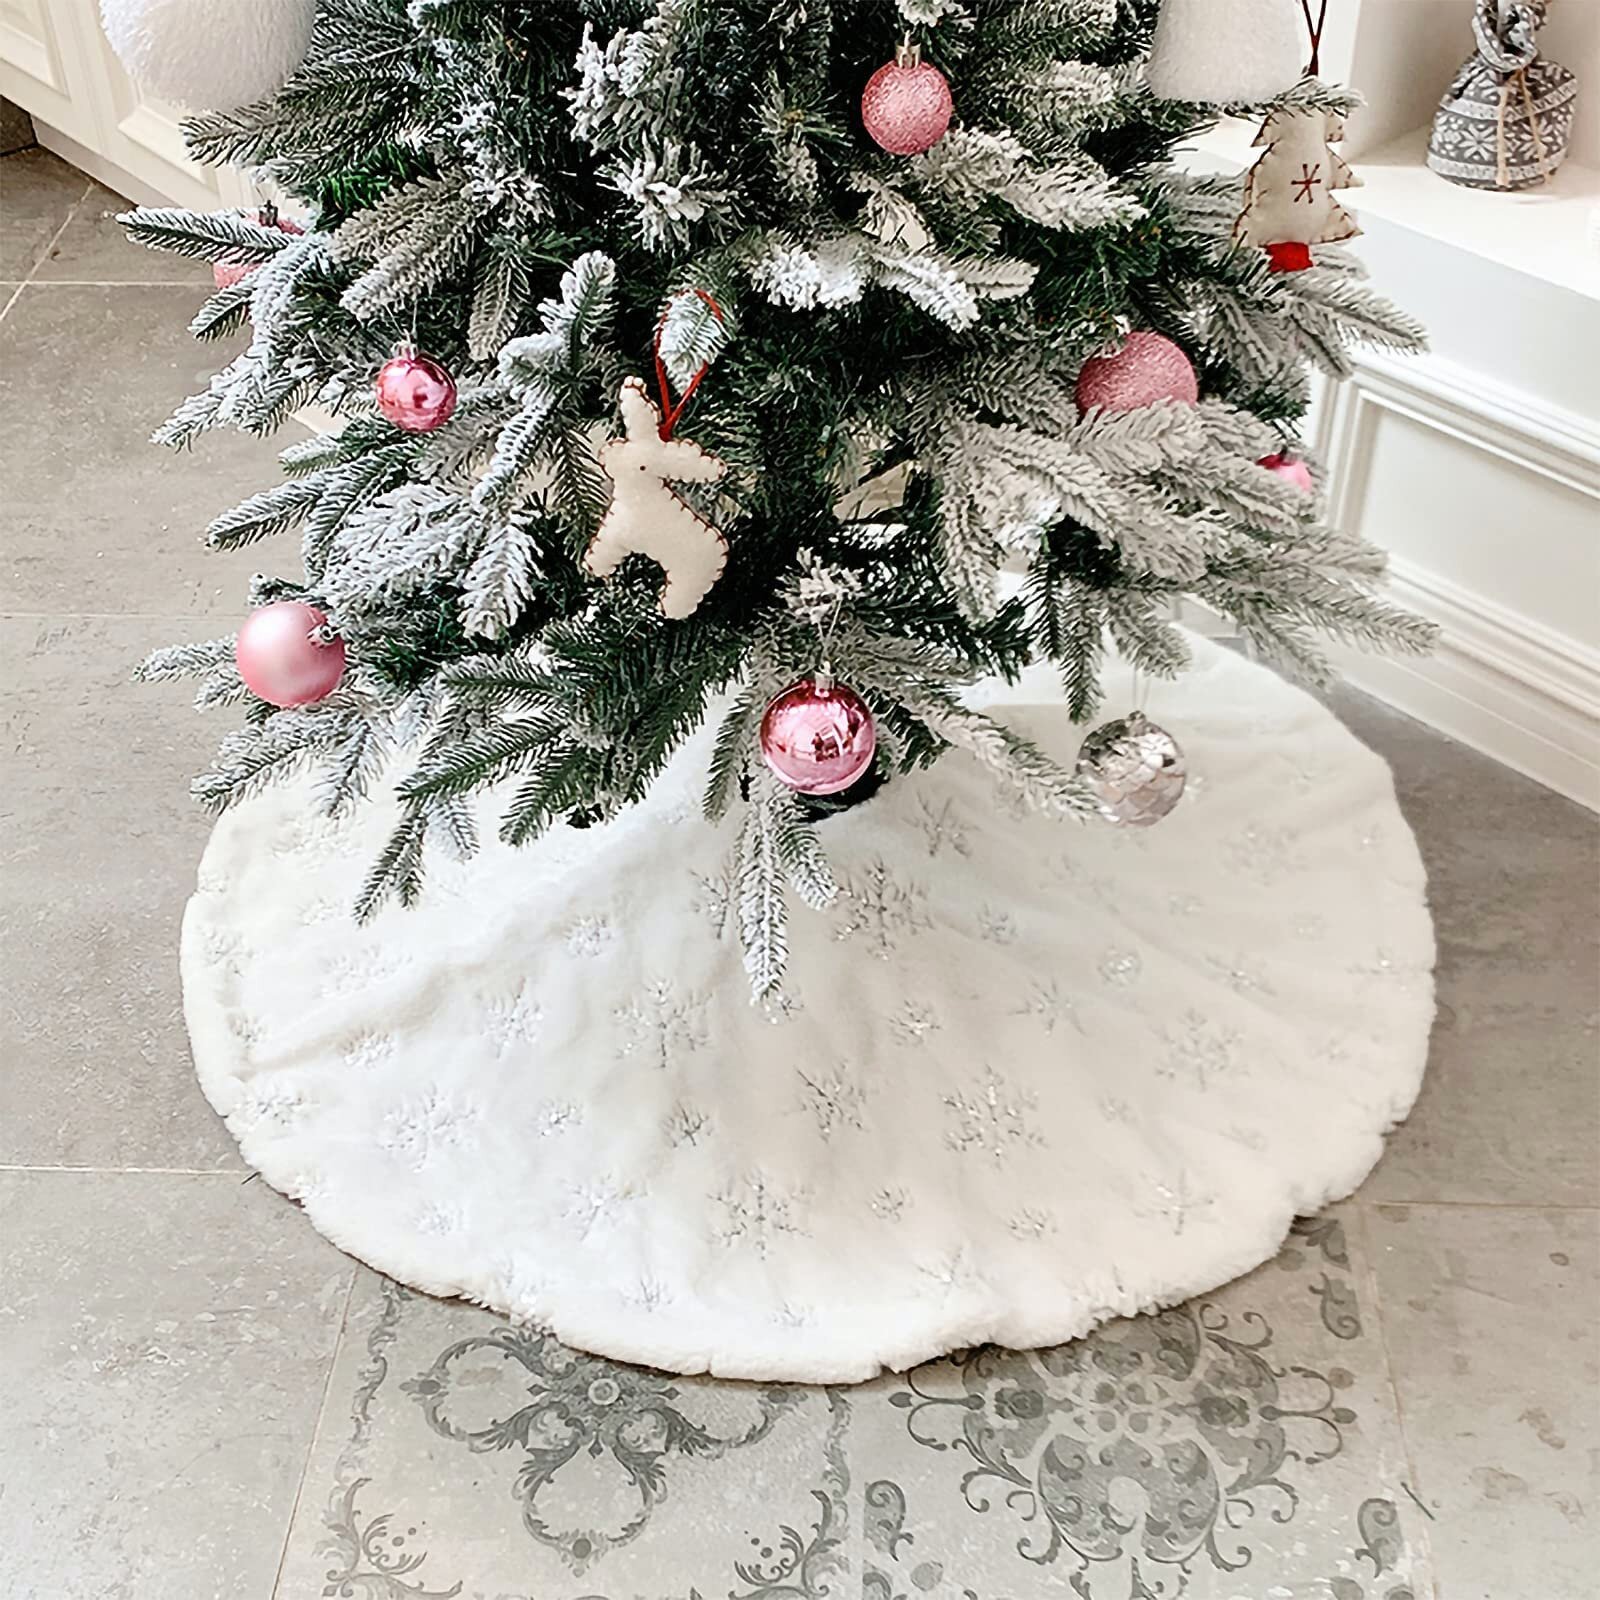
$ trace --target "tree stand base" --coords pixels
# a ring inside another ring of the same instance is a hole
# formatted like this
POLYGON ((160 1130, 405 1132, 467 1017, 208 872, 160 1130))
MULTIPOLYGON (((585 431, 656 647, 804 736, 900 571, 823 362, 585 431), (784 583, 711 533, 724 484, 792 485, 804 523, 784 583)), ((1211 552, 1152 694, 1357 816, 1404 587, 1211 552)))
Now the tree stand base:
MULTIPOLYGON (((339 824, 318 818, 309 782, 276 788, 223 817, 209 843, 182 935, 185 1004, 200 1081, 250 1161, 340 1247, 409 1285, 498 1307, 591 1352, 677 1371, 766 1380, 850 1382, 982 1341, 1032 1348, 1209 1289, 1272 1256, 1294 1217, 1351 1191, 1419 1090, 1431 1020, 1433 941, 1422 866, 1384 766, 1314 700, 1246 661, 1197 639, 1194 671, 1157 691, 1151 713, 1186 746, 1191 790, 1171 817, 1143 832, 1016 814, 959 753, 826 822, 826 845, 844 890, 829 914, 795 911, 788 1001, 750 1005, 725 869, 734 821, 708 825, 697 806, 709 732, 681 752, 645 803, 606 826, 556 830, 523 852, 489 841, 469 864, 437 863, 422 906, 354 926, 347 911, 393 820, 382 802, 339 824)), ((1043 746, 1070 763, 1082 735, 1043 674, 990 699, 1043 746)), ((1129 707, 1128 673, 1111 671, 1109 715, 1129 707)))

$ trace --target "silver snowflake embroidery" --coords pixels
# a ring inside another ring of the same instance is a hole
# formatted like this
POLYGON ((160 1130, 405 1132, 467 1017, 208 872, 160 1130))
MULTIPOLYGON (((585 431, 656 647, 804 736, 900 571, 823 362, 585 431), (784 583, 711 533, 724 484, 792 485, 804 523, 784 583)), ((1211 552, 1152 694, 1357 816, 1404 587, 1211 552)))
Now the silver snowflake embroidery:
POLYGON ((705 1017, 707 1002, 704 996, 695 994, 679 995, 670 981, 661 980, 646 984, 643 997, 615 1010, 624 1035, 618 1047, 619 1056, 645 1055, 660 1069, 668 1068, 678 1055, 695 1052, 707 1043, 708 1035, 705 1017))
POLYGON ((459 1205, 447 1202, 433 1202, 422 1207, 415 1219, 415 1228, 422 1233, 441 1237, 461 1232, 465 1225, 465 1213, 459 1205))
POLYGON ((924 796, 919 796, 917 824, 925 837, 929 857, 937 857, 946 849, 956 855, 964 857, 971 851, 967 831, 955 812, 953 802, 948 798, 936 807, 924 796))
POLYGON ((891 1031, 900 1042, 914 1045, 922 1043, 930 1033, 937 1031, 941 1025, 938 1016, 930 1005, 906 999, 897 1015, 891 1018, 889 1024, 891 1031))
POLYGON ((319 896, 306 903, 299 912, 302 925, 309 927, 325 924, 339 917, 347 909, 331 896, 319 896))
POLYGON ((862 1085, 848 1077, 842 1068, 824 1076, 812 1076, 797 1068, 803 1088, 803 1107, 811 1114, 823 1139, 830 1139, 834 1133, 844 1128, 862 1129, 862 1113, 866 1100, 866 1093, 862 1085))
POLYGON ((1224 1130, 1227 1138, 1244 1148, 1253 1152, 1260 1152, 1266 1148, 1268 1141, 1266 1136, 1261 1130, 1236 1124, 1224 1130))
POLYGON ((330 998, 360 993, 380 985, 400 972, 408 959, 395 951, 385 951, 373 949, 336 957, 328 965, 322 983, 322 993, 330 998))
POLYGON ((256 1017, 241 1012, 232 1014, 228 1020, 229 1032, 248 1050, 252 1050, 262 1042, 266 1034, 265 1025, 256 1017))
POLYGON ((654 1310, 672 1302, 674 1295, 669 1286, 661 1280, 652 1276, 642 1276, 625 1296, 628 1301, 646 1310, 654 1310))
POLYGON ((929 1262, 917 1264, 919 1273, 948 1295, 972 1286, 977 1282, 979 1276, 970 1258, 966 1247, 962 1246, 955 1251, 929 1262))
POLYGON ((1185 893, 1172 893, 1168 900, 1168 910, 1171 915, 1183 917, 1192 917, 1200 914, 1204 908, 1204 903, 1199 897, 1185 893))
POLYGON ((1159 1202, 1154 1208, 1139 1213, 1146 1216, 1159 1216, 1168 1219, 1175 1236, 1181 1236, 1185 1231, 1190 1217, 1215 1205, 1216 1197, 1196 1191, 1187 1172, 1180 1172, 1173 1185, 1157 1184, 1154 1189, 1159 1202))
POLYGON ((1035 1207, 1023 1207, 1008 1220, 1008 1229, 1017 1238, 1023 1240, 1035 1240, 1056 1232, 1055 1218, 1048 1212, 1035 1207))
POLYGON ((1015 1147, 1044 1145, 1044 1138, 1031 1126, 1030 1117, 1037 1108, 1037 1096, 1030 1090, 1013 1090, 992 1068, 988 1068, 983 1082, 976 1092, 945 1095, 942 1101, 951 1114, 953 1126, 946 1136, 947 1146, 959 1152, 977 1152, 985 1155, 998 1166, 1015 1147))
POLYGON ((593 958, 599 956, 615 942, 617 937, 616 930, 606 918, 601 916, 585 916, 580 918, 568 929, 566 942, 569 953, 577 958, 593 958))
POLYGON ((763 997, 760 1003, 764 1020, 771 1025, 777 1026, 786 1023, 803 1010, 803 1003, 795 992, 781 988, 763 997))
POLYGON ((893 1224, 900 1222, 909 1202, 909 1195, 903 1187, 878 1189, 869 1202, 873 1212, 880 1220, 893 1224))
POLYGON ((859 937, 869 954, 887 961, 904 935, 932 927, 924 908, 925 890, 920 884, 898 882, 881 859, 871 865, 861 879, 846 881, 841 887, 839 898, 843 919, 835 930, 835 939, 842 941, 859 937))
POLYGON ((198 893, 206 895, 220 895, 227 891, 231 881, 229 875, 218 868, 203 861, 197 873, 196 886, 198 893))
POLYGON ((1241 1041, 1237 1032, 1225 1024, 1214 1023, 1198 1011, 1189 1010, 1179 1023, 1170 1025, 1165 1035, 1167 1047, 1166 1059, 1156 1068, 1159 1073, 1168 1078, 1191 1077, 1203 1093, 1215 1079, 1237 1068, 1236 1048, 1241 1041))
POLYGON ((1293 926, 1293 932, 1297 938, 1319 942, 1326 939, 1329 931, 1327 920, 1321 915, 1314 912, 1298 917, 1293 926))
POLYGON ((675 1148, 698 1145, 701 1139, 708 1135, 713 1125, 712 1117, 702 1109, 681 1101, 670 1111, 663 1124, 663 1133, 669 1144, 675 1148))
POLYGON ((778 1326, 793 1329, 803 1328, 812 1325, 816 1319, 816 1313, 812 1308, 786 1300, 781 1302, 772 1313, 771 1320, 778 1326))
POLYGON ((543 1019, 542 1008, 535 1002, 525 984, 513 995, 492 1000, 485 1009, 486 1030, 500 1056, 518 1048, 530 1045, 537 1039, 543 1019))
POLYGON ((1098 969, 1103 980, 1109 984, 1121 987, 1129 987, 1138 980, 1143 970, 1142 958, 1136 951, 1113 948, 1107 950, 1102 957, 1098 969))
POLYGON ((1297 836, 1278 828, 1259 823, 1249 825, 1232 840, 1225 853, 1226 863, 1236 871, 1265 886, 1273 886, 1301 867, 1297 836))
POLYGON ((723 1245, 743 1244, 764 1258, 773 1244, 785 1236, 804 1235, 807 1231, 802 1222, 802 1214, 808 1196, 804 1190, 786 1189, 774 1183, 762 1172, 755 1170, 711 1197, 721 1213, 715 1232, 723 1245))
POLYGON ((477 1106, 471 1102, 446 1096, 435 1089, 391 1109, 384 1117, 377 1136, 378 1147, 405 1159, 418 1171, 430 1165, 441 1151, 468 1143, 480 1114, 477 1106))
POLYGON ((501 1307, 512 1321, 527 1326, 541 1326, 532 1308, 546 1299, 549 1286, 547 1278, 536 1270, 522 1257, 505 1256, 498 1259, 492 1268, 490 1301, 501 1307))
POLYGON ((1018 936, 1018 929, 1014 916, 1009 912, 986 905, 979 912, 979 934, 984 940, 1001 945, 1008 945, 1015 942, 1018 936))
POLYGON ((583 1110, 572 1102, 556 1101, 545 1101, 535 1110, 533 1127, 538 1137, 547 1138, 557 1136, 583 1123, 583 1110))
POLYGON ((238 1131, 248 1131, 266 1125, 285 1130, 298 1119, 305 1109, 300 1090, 280 1082, 266 1081, 250 1084, 229 1118, 230 1124, 238 1131))
POLYGON ((1082 1033, 1082 1025, 1077 1015, 1075 1002, 1062 991, 1058 981, 1053 979, 1046 982, 1034 982, 1021 1006, 1016 1008, 1012 1015, 1035 1017, 1039 1020, 1046 1034, 1052 1034, 1061 1023, 1066 1022, 1082 1033))
POLYGON ((208 927, 201 933, 201 946, 203 955, 209 962, 233 971, 238 969, 246 948, 243 938, 235 930, 218 927, 208 927))
POLYGON ((715 877, 694 873, 696 888, 691 904, 692 909, 706 919, 716 937, 721 938, 733 928, 733 910, 737 899, 735 867, 731 854, 715 877))
POLYGON ((1105 1119, 1111 1122, 1127 1125, 1131 1125, 1134 1120, 1134 1109, 1127 1100, 1114 1096, 1105 1096, 1099 1102, 1099 1111, 1105 1119))
POLYGON ((1260 973, 1259 967, 1241 952, 1230 961, 1214 956, 1207 956, 1207 964, 1222 982, 1235 993, 1242 995, 1252 994, 1270 996, 1276 992, 1271 985, 1260 973))
POLYGON ((374 1070, 389 1060, 395 1054, 396 1042, 392 1035, 384 1033, 366 1032, 348 1041, 341 1051, 342 1060, 347 1067, 355 1071, 366 1072, 374 1070))
POLYGON ((612 1221, 623 1204, 637 1197, 638 1191, 630 1185, 620 1185, 609 1178, 600 1178, 571 1187, 564 1215, 575 1224, 580 1238, 586 1239, 594 1228, 612 1221))

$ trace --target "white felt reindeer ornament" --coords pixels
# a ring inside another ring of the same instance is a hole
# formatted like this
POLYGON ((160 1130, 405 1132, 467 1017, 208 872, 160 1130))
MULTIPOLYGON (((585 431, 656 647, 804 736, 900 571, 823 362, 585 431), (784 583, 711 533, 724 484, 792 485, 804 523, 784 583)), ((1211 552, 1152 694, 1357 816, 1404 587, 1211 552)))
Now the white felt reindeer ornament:
POLYGON ((664 617, 677 620, 691 615, 727 566, 727 545, 722 535, 667 486, 671 482, 716 482, 726 473, 726 463, 692 442, 662 436, 662 414, 651 399, 642 380, 632 376, 624 382, 619 399, 626 437, 608 442, 600 451, 600 460, 614 486, 612 501, 584 557, 584 568, 595 577, 609 577, 628 554, 643 553, 662 565, 667 578, 659 600, 664 617))

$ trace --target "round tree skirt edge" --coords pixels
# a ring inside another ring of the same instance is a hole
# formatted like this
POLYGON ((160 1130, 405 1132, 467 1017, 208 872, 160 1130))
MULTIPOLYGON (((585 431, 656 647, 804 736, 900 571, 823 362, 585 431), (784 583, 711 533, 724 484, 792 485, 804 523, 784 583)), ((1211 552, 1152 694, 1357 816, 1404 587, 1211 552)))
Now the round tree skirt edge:
MULTIPOLYGON (((1354 1190, 1419 1091, 1433 1013, 1433 939, 1423 867, 1385 765, 1314 699, 1262 668, 1196 637, 1194 669, 1142 702, 1187 750, 1190 788, 1170 818, 1141 831, 1026 814, 959 752, 820 825, 842 892, 829 912, 793 911, 789 981, 780 1002, 750 1003, 727 864, 736 818, 708 824, 698 806, 714 719, 677 754, 644 802, 596 829, 557 828, 522 851, 497 842, 497 796, 485 799, 476 857, 434 860, 421 904, 355 925, 349 909, 395 818, 387 799, 328 820, 309 777, 271 788, 224 815, 209 841, 182 928, 184 1002, 200 1084, 252 1164, 340 1248, 412 1287, 489 1305, 596 1354, 676 1371, 769 1381, 850 1382, 985 1342, 1032 1349, 1212 1289, 1273 1256, 1294 1219, 1354 1190)), ((987 706, 1067 763, 1083 738, 1044 670, 982 692, 987 706)), ((1111 668, 1105 715, 1130 708, 1131 674, 1111 668)))

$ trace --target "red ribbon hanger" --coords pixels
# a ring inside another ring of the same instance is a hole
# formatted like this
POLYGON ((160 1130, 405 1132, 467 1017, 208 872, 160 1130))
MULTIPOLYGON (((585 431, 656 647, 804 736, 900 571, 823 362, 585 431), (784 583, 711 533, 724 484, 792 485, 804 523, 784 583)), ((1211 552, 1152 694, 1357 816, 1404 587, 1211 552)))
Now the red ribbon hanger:
MULTIPOLYGON (((658 434, 663 441, 670 441, 677 423, 709 370, 709 362, 702 364, 674 405, 671 400, 670 382, 661 353, 661 344, 672 301, 680 297, 674 294, 661 314, 654 340, 654 359, 661 404, 662 420, 658 434)), ((708 306, 720 324, 725 321, 722 310, 714 298, 706 291, 696 288, 689 290, 708 306)))

